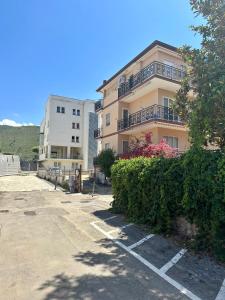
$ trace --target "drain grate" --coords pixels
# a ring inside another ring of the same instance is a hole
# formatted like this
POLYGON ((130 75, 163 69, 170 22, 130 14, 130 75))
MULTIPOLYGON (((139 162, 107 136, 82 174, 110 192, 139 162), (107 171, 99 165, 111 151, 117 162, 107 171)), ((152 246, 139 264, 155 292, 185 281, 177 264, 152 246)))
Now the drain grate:
POLYGON ((61 201, 62 205, 63 204, 71 203, 71 201, 61 201))
POLYGON ((0 213, 9 213, 9 210, 0 210, 0 213))
POLYGON ((36 215, 36 212, 34 211, 24 211, 24 215, 32 216, 36 215))

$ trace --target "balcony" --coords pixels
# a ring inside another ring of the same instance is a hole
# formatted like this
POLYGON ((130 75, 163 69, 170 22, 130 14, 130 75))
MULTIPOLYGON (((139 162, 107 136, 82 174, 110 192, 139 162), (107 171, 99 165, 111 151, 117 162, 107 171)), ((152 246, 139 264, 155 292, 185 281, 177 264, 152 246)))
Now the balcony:
POLYGON ((181 121, 179 117, 175 114, 171 108, 170 108, 155 104, 155 105, 150 106, 135 113, 130 115, 127 119, 122 119, 118 121, 117 127, 118 131, 128 129, 135 125, 144 123, 150 121, 164 121, 173 123, 181 125, 184 125, 184 122, 181 121))
POLYGON ((102 109, 103 107, 103 100, 97 100, 99 101, 95 102, 95 112, 96 112, 102 109))
POLYGON ((53 159, 75 159, 82 160, 82 156, 79 154, 72 154, 68 156, 63 155, 55 153, 51 153, 51 154, 50 158, 53 159))
POLYGON ((131 75, 128 80, 123 83, 121 83, 119 88, 118 89, 118 98, 120 98, 126 95, 131 91, 145 82, 149 79, 155 76, 156 76, 177 82, 181 82, 185 75, 185 72, 182 70, 166 64, 159 62, 155 61, 150 64, 134 75, 131 75))
POLYGON ((100 138, 102 134, 101 128, 97 128, 99 129, 94 130, 94 138, 100 138))

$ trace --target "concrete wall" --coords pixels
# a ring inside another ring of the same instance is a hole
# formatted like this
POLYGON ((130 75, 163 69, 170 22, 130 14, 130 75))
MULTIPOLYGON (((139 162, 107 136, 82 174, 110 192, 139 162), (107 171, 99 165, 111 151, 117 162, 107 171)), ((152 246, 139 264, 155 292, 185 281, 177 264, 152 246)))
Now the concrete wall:
POLYGON ((0 154, 0 176, 13 175, 17 175, 21 171, 20 166, 20 160, 19 156, 15 155, 6 155, 0 154))

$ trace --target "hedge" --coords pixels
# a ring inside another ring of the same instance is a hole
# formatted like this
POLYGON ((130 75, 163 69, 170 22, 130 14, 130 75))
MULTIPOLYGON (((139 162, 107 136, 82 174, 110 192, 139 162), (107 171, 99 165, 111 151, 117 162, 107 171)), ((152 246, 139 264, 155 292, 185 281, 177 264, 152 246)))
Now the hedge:
POLYGON ((140 157, 128 160, 118 160, 112 167, 112 179, 113 197, 112 208, 114 212, 124 213, 130 219, 134 222, 150 225, 156 232, 173 233, 175 220, 179 216, 183 216, 191 223, 195 224, 198 230, 194 242, 195 248, 199 250, 205 249, 209 250, 220 259, 225 261, 225 156, 220 152, 193 148, 178 158, 148 158, 140 157))

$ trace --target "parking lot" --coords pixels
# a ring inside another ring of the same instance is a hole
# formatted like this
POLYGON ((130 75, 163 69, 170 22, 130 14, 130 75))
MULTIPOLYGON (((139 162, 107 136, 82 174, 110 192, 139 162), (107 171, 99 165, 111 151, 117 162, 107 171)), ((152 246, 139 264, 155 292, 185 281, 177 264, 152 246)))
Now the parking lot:
POLYGON ((109 214, 105 219, 92 222, 91 225, 109 239, 113 241, 116 245, 137 259, 141 264, 145 266, 150 270, 154 272, 177 289, 183 294, 194 300, 206 299, 211 300, 212 299, 220 300, 225 299, 225 271, 224 267, 217 265, 207 257, 200 257, 193 255, 185 249, 178 246, 173 242, 158 235, 148 234, 133 224, 125 223, 122 216, 112 215, 109 214))
POLYGON ((184 299, 225 300, 225 267, 208 258, 195 255, 175 243, 171 240, 144 230, 138 226, 128 223, 123 216, 111 214, 108 209, 113 198, 109 195, 98 195, 66 194, 59 190, 55 191, 51 184, 48 191, 42 180, 35 177, 28 180, 29 176, 21 176, 18 182, 18 177, 11 177, 10 182, 11 186, 8 190, 0 192, 0 243, 1 247, 0 264, 0 300, 60 300, 64 299, 93 300, 117 299, 130 300, 173 300, 184 299), (35 186, 31 186, 31 180, 35 181, 35 186))

